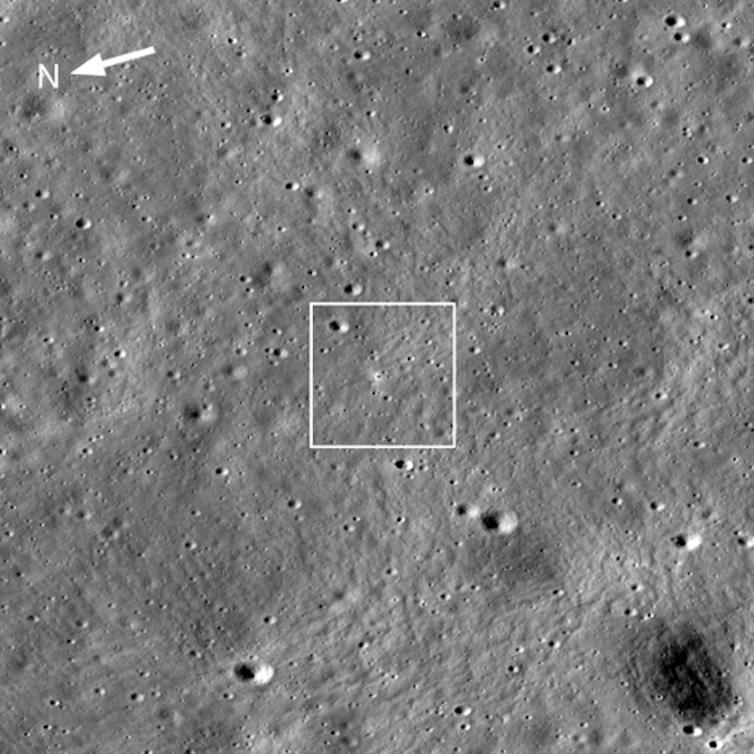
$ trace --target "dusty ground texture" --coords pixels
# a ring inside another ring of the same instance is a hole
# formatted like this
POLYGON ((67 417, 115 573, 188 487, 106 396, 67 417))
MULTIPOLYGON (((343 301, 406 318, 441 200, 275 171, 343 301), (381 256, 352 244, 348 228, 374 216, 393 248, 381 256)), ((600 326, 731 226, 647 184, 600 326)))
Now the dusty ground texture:
POLYGON ((476 754, 752 751, 752 650, 754 231, 752 220, 754 22, 746 2, 690 2, 379 0, 24 2, 4 3, 0 28, 0 753, 5 754, 373 753, 476 754), (317 443, 446 444, 450 432, 453 370, 457 373, 456 449, 312 449, 308 433, 313 400, 317 443), (152 45, 157 54, 92 80, 69 73, 96 53, 109 57, 152 45), (449 302, 457 307, 457 355, 452 358, 447 310, 375 310, 336 303, 449 302), (60 88, 37 88, 37 66, 60 64, 60 88))

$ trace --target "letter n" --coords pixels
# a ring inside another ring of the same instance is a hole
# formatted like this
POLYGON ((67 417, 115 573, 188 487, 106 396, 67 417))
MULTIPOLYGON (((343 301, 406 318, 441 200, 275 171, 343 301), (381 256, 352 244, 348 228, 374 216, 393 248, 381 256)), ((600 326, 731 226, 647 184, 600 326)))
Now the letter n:
POLYGON ((53 88, 57 89, 59 85, 59 65, 54 63, 54 76, 51 76, 48 70, 44 65, 40 64, 38 68, 38 88, 42 89, 44 84, 43 80, 44 76, 48 79, 53 88))

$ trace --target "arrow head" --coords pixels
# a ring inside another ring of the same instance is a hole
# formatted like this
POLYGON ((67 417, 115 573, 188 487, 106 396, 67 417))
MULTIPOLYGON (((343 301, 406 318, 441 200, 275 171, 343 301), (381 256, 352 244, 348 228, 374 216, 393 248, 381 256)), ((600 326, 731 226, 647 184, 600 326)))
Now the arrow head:
POLYGON ((97 54, 79 67, 72 71, 71 75, 105 76, 106 76, 106 70, 100 54, 97 54))

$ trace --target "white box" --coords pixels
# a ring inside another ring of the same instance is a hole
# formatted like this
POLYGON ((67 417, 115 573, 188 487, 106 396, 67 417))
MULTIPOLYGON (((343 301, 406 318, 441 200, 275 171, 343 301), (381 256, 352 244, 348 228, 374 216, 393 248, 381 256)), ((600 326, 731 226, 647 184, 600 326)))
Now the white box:
POLYGON ((325 302, 309 302, 309 449, 316 449, 455 449, 457 445, 457 323, 456 304, 452 302, 365 302, 323 301, 325 302), (451 361, 451 444, 314 444, 314 420, 315 416, 314 393, 314 307, 329 307, 448 307, 451 311, 451 361))

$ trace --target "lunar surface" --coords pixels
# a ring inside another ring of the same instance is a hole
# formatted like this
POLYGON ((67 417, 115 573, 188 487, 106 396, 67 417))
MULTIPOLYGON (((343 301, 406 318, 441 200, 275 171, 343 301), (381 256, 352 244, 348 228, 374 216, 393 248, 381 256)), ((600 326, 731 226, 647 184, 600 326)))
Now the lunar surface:
POLYGON ((534 754, 754 752, 754 213, 754 14, 744 0, 670 3, 618 0, 109 0, 14 0, 0 9, 0 754, 534 754), (108 67, 105 76, 71 75, 97 53, 106 59, 151 46, 155 54, 108 67))

